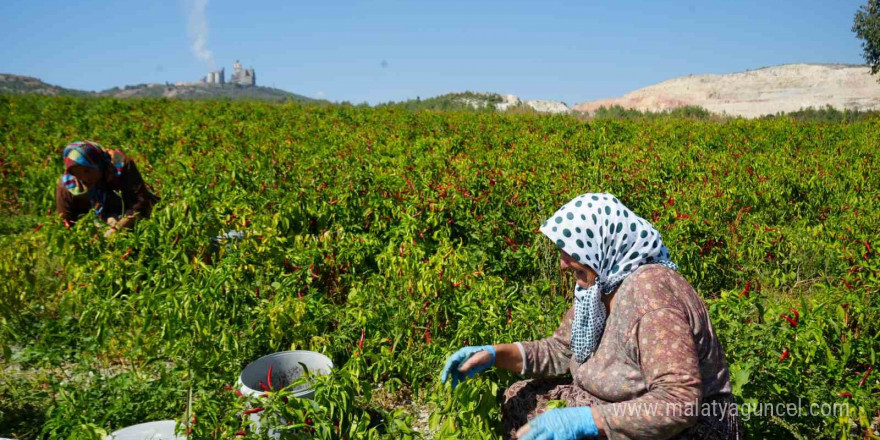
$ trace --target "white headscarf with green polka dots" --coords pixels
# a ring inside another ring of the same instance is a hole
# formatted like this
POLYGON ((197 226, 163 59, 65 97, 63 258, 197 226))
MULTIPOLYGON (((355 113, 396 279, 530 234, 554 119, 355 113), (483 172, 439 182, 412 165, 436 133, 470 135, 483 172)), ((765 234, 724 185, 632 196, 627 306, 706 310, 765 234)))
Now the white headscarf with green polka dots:
POLYGON ((564 205, 539 228, 549 239, 576 261, 593 269, 597 275, 596 284, 586 289, 577 286, 575 290, 575 312, 571 337, 571 350, 576 361, 580 364, 591 356, 599 344, 604 328, 606 313, 601 296, 612 292, 625 278, 643 264, 661 264, 677 270, 677 266, 669 260, 669 252, 662 242, 660 234, 650 223, 635 214, 610 193, 590 193, 580 195, 564 205))

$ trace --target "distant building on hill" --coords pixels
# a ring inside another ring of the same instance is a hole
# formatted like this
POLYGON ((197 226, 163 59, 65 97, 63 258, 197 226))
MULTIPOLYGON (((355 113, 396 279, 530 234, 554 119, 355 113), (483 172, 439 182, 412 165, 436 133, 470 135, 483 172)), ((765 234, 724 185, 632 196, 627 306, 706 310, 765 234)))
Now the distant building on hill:
MULTIPOLYGON (((233 66, 233 72, 231 77, 229 83, 245 86, 256 86, 255 72, 253 68, 243 69, 241 62, 237 60, 233 66)), ((225 84, 225 68, 221 68, 220 70, 210 72, 200 80, 200 83, 205 84, 225 84)))
POLYGON ((236 60, 233 66, 233 74, 230 82, 246 86, 256 86, 255 73, 254 68, 243 69, 240 61, 236 60))
POLYGON ((207 76, 202 78, 201 82, 208 84, 225 84, 225 68, 221 68, 220 70, 207 73, 207 76))

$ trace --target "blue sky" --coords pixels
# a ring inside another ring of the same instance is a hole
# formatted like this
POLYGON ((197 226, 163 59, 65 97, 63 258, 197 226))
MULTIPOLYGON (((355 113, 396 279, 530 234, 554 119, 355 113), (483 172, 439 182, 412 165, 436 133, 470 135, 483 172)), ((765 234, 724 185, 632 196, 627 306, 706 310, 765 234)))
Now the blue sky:
MULTIPOLYGON (((863 64, 859 42, 851 31, 853 13, 868 0, 731 1, 697 0, 667 1, 478 1, 282 1, 270 0, 240 1, 209 0, 202 10, 207 33, 201 54, 210 51, 214 64, 229 71, 236 58, 256 69, 257 83, 327 100, 376 103, 467 90, 512 93, 524 99, 551 99, 573 104, 587 100, 612 97, 677 76, 702 73, 725 73, 795 62, 863 64)), ((198 58, 193 50, 202 0, 178 0, 147 2, 96 0, 3 0, 0 4, 0 72, 30 75, 64 87, 91 90, 148 82, 195 81, 209 71, 209 61, 198 58)))

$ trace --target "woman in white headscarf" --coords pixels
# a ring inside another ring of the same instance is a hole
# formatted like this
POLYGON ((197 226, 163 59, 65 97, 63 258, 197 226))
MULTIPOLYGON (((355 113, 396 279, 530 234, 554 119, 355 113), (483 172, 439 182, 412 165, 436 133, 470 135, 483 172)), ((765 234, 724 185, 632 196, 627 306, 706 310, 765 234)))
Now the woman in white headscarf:
POLYGON ((659 232, 647 221, 638 216, 608 193, 582 194, 564 205, 539 228, 559 249, 561 267, 574 273, 576 280, 573 305, 552 337, 536 341, 463 348, 448 358, 442 374, 443 383, 450 379, 453 385, 494 365, 538 379, 517 382, 505 392, 502 424, 506 437, 534 440, 572 440, 580 438, 643 439, 739 439, 741 434, 725 356, 700 297, 672 264, 659 232), (548 401, 565 400, 566 408, 547 409, 548 401))

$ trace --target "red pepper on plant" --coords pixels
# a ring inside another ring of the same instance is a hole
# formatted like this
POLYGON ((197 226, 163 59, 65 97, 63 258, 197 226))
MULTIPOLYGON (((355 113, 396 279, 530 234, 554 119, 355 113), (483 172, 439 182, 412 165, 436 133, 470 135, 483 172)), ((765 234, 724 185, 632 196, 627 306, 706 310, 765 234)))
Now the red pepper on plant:
POLYGON ((264 407, 260 406, 254 408, 243 411, 243 414, 247 415, 252 414, 258 413, 264 410, 264 407))
POLYGON ((751 286, 752 282, 751 280, 748 280, 743 290, 741 291, 740 296, 741 297, 749 298, 749 294, 751 290, 751 286))
POLYGON ((870 366, 868 368, 863 375, 859 383, 859 387, 862 388, 866 383, 867 379, 871 372, 872 372, 873 368, 874 367, 870 366))
POLYGON ((267 382, 269 390, 274 389, 274 388, 272 384, 272 377, 273 365, 270 365, 267 372, 267 382))
POLYGON ((778 361, 781 362, 785 361, 789 356, 789 349, 787 348, 785 348, 780 356, 778 361))

